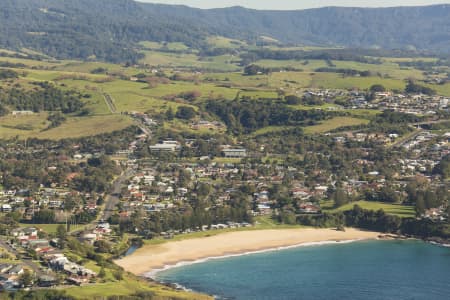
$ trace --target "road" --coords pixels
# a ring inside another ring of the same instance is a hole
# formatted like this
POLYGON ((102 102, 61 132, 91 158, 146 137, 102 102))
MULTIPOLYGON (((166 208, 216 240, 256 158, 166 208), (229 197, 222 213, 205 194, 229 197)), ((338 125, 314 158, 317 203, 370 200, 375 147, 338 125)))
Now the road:
POLYGON ((416 129, 413 133, 409 134, 392 144, 391 147, 397 148, 402 146, 409 141, 414 139, 424 131, 424 129, 420 128, 420 126, 425 125, 429 125, 442 123, 449 122, 449 120, 434 120, 432 121, 428 121, 417 123, 410 124, 416 129))
MULTIPOLYGON (((41 270, 39 265, 32 261, 31 260, 21 259, 21 264, 26 266, 30 269, 34 271, 38 276, 47 275, 49 274, 45 273, 41 270)), ((13 254, 17 256, 16 257, 20 256, 19 252, 15 249, 13 248, 7 243, 2 239, 0 239, 0 247, 4 248, 4 249, 13 254)))
POLYGON ((450 120, 446 119, 442 119, 440 120, 426 121, 412 124, 412 126, 416 127, 424 125, 429 125, 443 123, 449 122, 450 120))
POLYGON ((396 148, 398 148, 402 146, 409 141, 415 139, 418 135, 422 133, 423 131, 422 129, 418 129, 412 133, 407 135, 407 136, 402 138, 391 145, 391 147, 396 148))
MULTIPOLYGON (((116 206, 120 201, 119 196, 121 192, 122 186, 126 180, 134 174, 134 169, 128 168, 113 182, 111 191, 106 197, 104 211, 103 209, 101 220, 108 220, 113 213, 116 206)), ((152 133, 150 129, 146 125, 139 121, 137 123, 141 130, 149 137, 150 137, 152 133)))
POLYGON ((105 201, 105 205, 102 216, 102 219, 105 220, 109 219, 113 213, 116 206, 119 202, 119 196, 121 192, 122 186, 127 179, 133 174, 133 170, 131 169, 127 169, 113 182, 111 191, 106 197, 105 201))
POLYGON ((112 114, 117 112, 117 110, 112 97, 108 94, 107 93, 103 93, 103 96, 108 107, 112 114))

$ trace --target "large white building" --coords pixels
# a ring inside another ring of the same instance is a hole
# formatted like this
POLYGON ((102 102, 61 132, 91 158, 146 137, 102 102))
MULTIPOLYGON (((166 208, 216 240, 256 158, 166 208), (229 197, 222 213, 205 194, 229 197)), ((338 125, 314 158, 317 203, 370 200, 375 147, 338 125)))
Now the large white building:
POLYGON ((223 152, 225 157, 232 158, 242 158, 247 156, 247 152, 246 149, 224 149, 223 152))
POLYGON ((180 146, 178 142, 176 141, 164 141, 161 143, 159 143, 149 147, 151 152, 174 152, 179 150, 180 148, 180 146))

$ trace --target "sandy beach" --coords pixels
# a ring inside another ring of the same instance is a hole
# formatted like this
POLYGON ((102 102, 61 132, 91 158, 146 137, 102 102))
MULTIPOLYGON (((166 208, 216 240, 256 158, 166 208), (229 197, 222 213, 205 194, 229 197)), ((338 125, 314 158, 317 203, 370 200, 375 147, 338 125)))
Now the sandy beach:
POLYGON ((331 229, 294 229, 260 230, 230 232, 208 237, 196 238, 177 241, 171 241, 161 244, 144 246, 131 255, 116 261, 115 262, 126 270, 137 275, 142 275, 153 270, 156 270, 182 262, 194 261, 211 257, 217 257, 234 254, 240 254, 250 252, 304 244, 332 241, 343 241, 375 239, 381 234, 377 232, 362 231, 348 227, 345 232, 331 229))

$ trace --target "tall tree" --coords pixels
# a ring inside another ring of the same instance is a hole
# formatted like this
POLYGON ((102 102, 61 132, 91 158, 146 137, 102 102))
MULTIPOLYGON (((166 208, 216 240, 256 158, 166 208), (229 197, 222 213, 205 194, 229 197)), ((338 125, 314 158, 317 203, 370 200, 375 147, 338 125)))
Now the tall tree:
POLYGON ((66 225, 59 224, 61 225, 58 225, 56 233, 56 237, 58 238, 58 245, 60 249, 64 249, 67 243, 67 230, 65 226, 66 225))
POLYGON ((335 191, 333 198, 334 202, 334 205, 336 208, 344 205, 349 202, 348 195, 343 189, 339 188, 335 191))

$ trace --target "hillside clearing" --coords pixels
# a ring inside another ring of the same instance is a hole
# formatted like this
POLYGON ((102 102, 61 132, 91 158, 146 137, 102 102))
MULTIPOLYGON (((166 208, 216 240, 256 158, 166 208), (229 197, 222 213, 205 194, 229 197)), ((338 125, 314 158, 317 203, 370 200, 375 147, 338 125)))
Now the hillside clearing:
POLYGON ((323 133, 327 132, 343 127, 353 126, 367 124, 369 123, 369 120, 362 119, 349 117, 337 117, 329 120, 327 120, 318 125, 309 126, 304 128, 304 132, 308 134, 312 134, 323 133))

